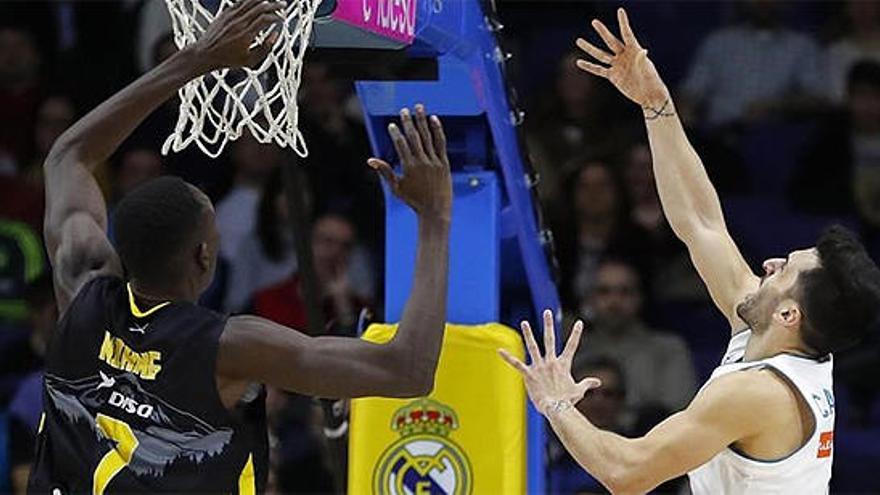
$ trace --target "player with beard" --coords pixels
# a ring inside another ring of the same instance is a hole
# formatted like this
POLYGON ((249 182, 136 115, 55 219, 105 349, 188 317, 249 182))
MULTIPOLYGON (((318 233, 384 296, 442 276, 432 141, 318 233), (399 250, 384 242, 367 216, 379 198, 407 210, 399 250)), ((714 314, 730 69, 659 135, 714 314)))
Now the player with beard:
POLYGON ((688 141, 665 84, 633 34, 623 9, 617 10, 622 40, 617 38, 598 19, 591 23, 607 46, 605 51, 580 38, 576 44, 595 61, 578 60, 580 69, 605 78, 643 110, 652 153, 655 176, 664 212, 677 236, 687 245, 689 252, 714 301, 731 323, 732 337, 723 361, 687 408, 667 418, 643 437, 630 439, 595 427, 573 407, 588 390, 602 385, 596 377, 573 381, 570 366, 584 325, 578 321, 562 353, 556 356, 553 313, 544 312, 545 357, 541 355, 527 322, 523 322, 524 337, 533 363, 528 366, 502 350, 502 356, 522 373, 530 396, 577 462, 614 493, 645 492, 672 478, 688 473, 694 494, 757 493, 828 493, 831 474, 835 410, 832 379, 832 353, 857 343, 875 322, 880 304, 880 271, 853 235, 841 227, 832 227, 821 236, 816 247, 793 251, 785 258, 766 260, 762 278, 752 273, 726 229, 719 201, 699 158, 688 141))

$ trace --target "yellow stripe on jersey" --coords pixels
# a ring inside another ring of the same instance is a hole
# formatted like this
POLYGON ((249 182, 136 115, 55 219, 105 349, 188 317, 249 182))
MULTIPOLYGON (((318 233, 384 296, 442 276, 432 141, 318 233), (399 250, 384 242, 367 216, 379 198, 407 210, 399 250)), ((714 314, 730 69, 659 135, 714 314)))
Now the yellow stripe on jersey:
POLYGON ((129 298, 130 308, 132 315, 138 318, 143 318, 148 316, 154 313, 160 309, 170 304, 170 302, 164 302, 157 305, 145 311, 141 311, 137 306, 135 302, 134 295, 130 283, 126 284, 129 298))
POLYGON ((43 431, 45 423, 46 416, 45 412, 42 412, 40 418, 37 432, 39 435, 43 431))
POLYGON ((249 455, 247 461, 240 474, 238 482, 238 491, 239 495, 256 495, 255 476, 252 455, 249 455))

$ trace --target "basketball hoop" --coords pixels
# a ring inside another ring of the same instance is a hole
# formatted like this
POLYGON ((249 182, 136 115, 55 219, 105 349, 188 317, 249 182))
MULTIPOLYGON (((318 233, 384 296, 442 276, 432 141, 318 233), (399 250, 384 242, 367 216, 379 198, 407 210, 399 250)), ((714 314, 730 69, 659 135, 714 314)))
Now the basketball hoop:
MULTIPOLYGON (((279 22, 260 34, 254 44, 256 46, 269 36, 277 37, 267 57, 255 68, 230 69, 226 68, 213 71, 191 81, 179 90, 180 102, 178 119, 174 130, 162 146, 162 153, 167 154, 170 149, 177 153, 194 142, 204 153, 213 158, 220 155, 228 142, 238 139, 246 128, 261 143, 273 142, 282 147, 289 147, 302 157, 308 156, 307 146, 298 127, 297 93, 300 83, 302 64, 319 0, 288 0, 279 22)), ((180 49, 197 41, 216 16, 236 4, 236 0, 219 0, 219 8, 213 13, 203 5, 201 0, 165 0, 171 16, 175 42, 180 49)))

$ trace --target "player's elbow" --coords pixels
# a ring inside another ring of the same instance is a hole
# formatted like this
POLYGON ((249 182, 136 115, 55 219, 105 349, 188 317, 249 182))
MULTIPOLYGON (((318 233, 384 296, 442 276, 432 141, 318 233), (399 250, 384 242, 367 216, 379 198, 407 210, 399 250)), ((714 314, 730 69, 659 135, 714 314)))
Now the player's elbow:
POLYGON ((644 466, 640 467, 642 468, 621 466, 616 468, 601 481, 611 493, 624 495, 629 494, 637 494, 646 493, 652 489, 657 485, 644 476, 645 470, 644 466))
POLYGON ((81 152, 81 147, 78 142, 77 138, 69 136, 65 131, 54 143, 50 149, 43 164, 44 170, 50 170, 64 163, 75 162, 82 161, 81 152))
POLYGON ((433 379, 429 380, 410 378, 403 386, 399 392, 398 398, 416 398, 428 396, 434 389, 433 379))
POLYGON ((431 367, 423 366, 416 366, 400 372, 401 376, 403 377, 400 398, 410 398, 423 397, 428 395, 433 391, 435 382, 435 372, 436 368, 428 369, 431 367))

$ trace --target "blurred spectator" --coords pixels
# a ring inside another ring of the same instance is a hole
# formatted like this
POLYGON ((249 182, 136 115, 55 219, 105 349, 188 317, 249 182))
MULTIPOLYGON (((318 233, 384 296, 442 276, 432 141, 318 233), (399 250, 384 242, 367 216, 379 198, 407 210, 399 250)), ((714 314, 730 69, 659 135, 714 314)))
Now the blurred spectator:
POLYGON ((30 157, 31 132, 33 128, 37 107, 41 99, 42 89, 40 74, 41 55, 30 33, 22 29, 9 26, 0 26, 0 151, 6 151, 19 164, 23 164, 30 157))
POLYGON ((371 152, 363 124, 348 113, 346 102, 352 91, 352 83, 334 75, 328 65, 320 63, 311 63, 303 66, 302 83, 299 94, 301 122, 300 126, 309 148, 309 156, 304 159, 311 189, 320 193, 314 195, 313 212, 318 215, 332 211, 350 212, 352 220, 361 234, 363 243, 376 253, 382 240, 383 224, 383 201, 377 175, 365 163, 371 152))
POLYGON ((826 68, 827 72, 829 97, 836 103, 843 103, 848 93, 848 76, 852 68, 858 61, 869 60, 880 63, 880 3, 874 1, 858 0, 848 0, 845 5, 844 11, 845 17, 845 30, 840 38, 833 42, 826 50, 826 68))
POLYGON ((160 0, 143 0, 138 13, 136 23, 135 54, 139 71, 143 73, 155 66, 167 57, 166 41, 172 41, 171 45, 176 49, 169 34, 172 28, 170 15, 164 1, 160 0))
POLYGON ((43 179, 42 166, 55 140, 69 127, 73 124, 76 113, 72 100, 67 95, 57 94, 46 97, 40 104, 37 110, 36 120, 33 135, 33 152, 29 163, 20 170, 20 175, 32 185, 42 189, 43 185, 43 179))
POLYGON ((143 147, 134 147, 122 152, 114 171, 113 190, 113 203, 117 202, 130 192, 142 184, 161 175, 163 171, 163 165, 162 158, 158 152, 152 149, 143 147))
POLYGON ((653 236, 665 235, 665 229, 667 225, 662 209, 654 178, 651 151, 647 143, 637 142, 627 150, 624 171, 625 184, 632 210, 631 215, 633 223, 642 228, 653 236))
POLYGON ((580 54, 571 52, 564 55, 558 64, 555 84, 539 97, 535 105, 534 116, 527 114, 526 125, 529 148, 535 168, 541 178, 538 189, 543 202, 550 202, 548 211, 554 211, 553 201, 560 197, 564 172, 563 167, 571 158, 587 150, 594 156, 605 156, 619 151, 619 143, 623 142, 625 117, 630 115, 628 107, 619 108, 619 99, 610 97, 608 89, 598 78, 588 77, 574 65, 580 54))
POLYGON ((826 92, 819 47, 809 36, 795 32, 781 24, 779 13, 782 3, 771 0, 739 0, 742 22, 713 32, 701 44, 681 89, 683 93, 679 109, 684 115, 697 111, 701 121, 712 127, 743 121, 762 119, 779 112, 797 112, 815 108, 819 97, 826 92))
MULTIPOLYGON (((626 436, 631 433, 625 426, 625 414, 626 386, 623 371, 619 363, 613 359, 601 356, 594 359, 580 361, 571 372, 575 380, 579 381, 587 377, 596 377, 602 381, 601 387, 588 391, 584 398, 576 405, 577 409, 596 427, 626 436)), ((570 493, 587 494, 608 493, 605 488, 579 465, 562 446, 557 437, 553 434, 548 452, 551 459, 551 493, 570 493)))
POLYGON ((579 295, 590 292, 599 260, 604 256, 611 253, 635 259, 639 251, 645 247, 646 234, 630 220, 629 207, 625 190, 618 175, 606 162, 586 159, 578 161, 570 180, 566 181, 567 189, 565 219, 554 231, 558 241, 558 254, 563 276, 562 285, 562 295, 570 302, 578 301, 579 295))
POLYGON ((649 261, 651 276, 650 292, 652 301, 708 301, 708 294, 702 281, 694 268, 684 245, 676 237, 665 219, 656 187, 650 148, 646 142, 636 142, 627 150, 624 167, 624 180, 632 210, 631 215, 632 222, 648 235, 643 241, 651 245, 646 254, 649 261))
MULTIPOLYGON (((273 413, 270 421, 276 437, 275 456, 272 477, 277 485, 277 493, 334 493, 333 479, 327 465, 322 444, 323 440, 321 411, 313 398, 300 395, 274 391, 277 397, 272 400, 273 413)), ((271 406, 267 398, 267 407, 271 406)))
POLYGON ((109 171, 105 170, 105 174, 109 173, 108 210, 108 234, 111 240, 114 239, 113 212, 115 207, 124 196, 142 184, 152 179, 160 176, 163 172, 163 164, 161 156, 154 150, 139 146, 135 146, 120 152, 114 157, 109 171))
MULTIPOLYGON (((41 364, 40 369, 29 374, 20 383, 9 405, 10 427, 10 453, 12 467, 11 475, 13 490, 15 494, 25 494, 27 481, 33 459, 36 436, 42 411, 42 386, 43 372, 41 364)), ((58 313, 53 291, 51 276, 46 274, 29 286, 26 298, 28 310, 29 332, 29 349, 41 363, 44 356, 58 317, 58 313)))
POLYGON ((691 355, 686 343, 678 336, 649 328, 642 320, 640 314, 643 302, 643 297, 640 276, 633 266, 620 260, 606 259, 598 265, 595 284, 588 296, 582 301, 581 313, 590 322, 585 344, 581 346, 575 358, 576 363, 606 355, 621 363, 626 378, 627 404, 631 414, 636 415, 642 410, 660 406, 668 412, 680 409, 688 403, 696 390, 695 373, 691 355))
POLYGON ((855 63, 848 76, 846 111, 829 119, 817 132, 815 138, 811 140, 812 146, 805 151, 801 170, 795 174, 790 189, 790 196, 795 206, 804 212, 824 214, 847 214, 855 212, 869 225, 875 228, 880 226, 880 64, 870 61, 855 63))
POLYGON ((216 219, 220 235, 220 254, 228 260, 237 255, 242 241, 256 226, 257 208, 264 187, 272 171, 280 165, 281 153, 277 146, 269 144, 260 144, 250 133, 246 132, 231 146, 231 158, 234 171, 233 186, 216 205, 216 219))
POLYGON ((294 272, 297 265, 297 261, 289 218, 289 209, 279 168, 274 171, 264 190, 258 206, 256 226, 242 241, 238 251, 238 255, 229 260, 230 272, 230 279, 225 300, 225 304, 227 312, 238 312, 243 310, 255 292, 284 280, 294 272))
MULTIPOLYGON (((363 262, 357 263, 356 251, 357 241, 354 225, 347 219, 337 214, 327 214, 317 219, 312 230, 311 240, 320 301, 329 333, 353 336, 359 311, 370 304, 369 294, 365 294, 358 282, 369 280, 371 276, 365 274, 363 262)), ((308 332, 307 315, 298 273, 287 279, 257 293, 254 299, 254 309, 257 314, 292 328, 308 332)))
POLYGON ((41 276, 46 269, 46 264, 40 235, 27 224, 0 218, 0 321, 20 322, 26 318, 27 312, 24 297, 27 287, 41 276))
MULTIPOLYGON (((38 187, 17 176, 0 174, 0 221, 13 221, 25 223, 36 233, 42 232, 44 197, 42 186, 38 187)), ((2 161, 2 152, 0 152, 0 161, 2 161)))
POLYGON ((625 435, 629 432, 625 426, 625 407, 627 394, 625 376, 622 368, 618 362, 611 358, 600 356, 592 360, 581 360, 571 372, 576 381, 580 381, 587 377, 595 377, 600 379, 602 383, 601 387, 588 391, 583 400, 577 403, 576 407, 592 424, 602 429, 625 435))

